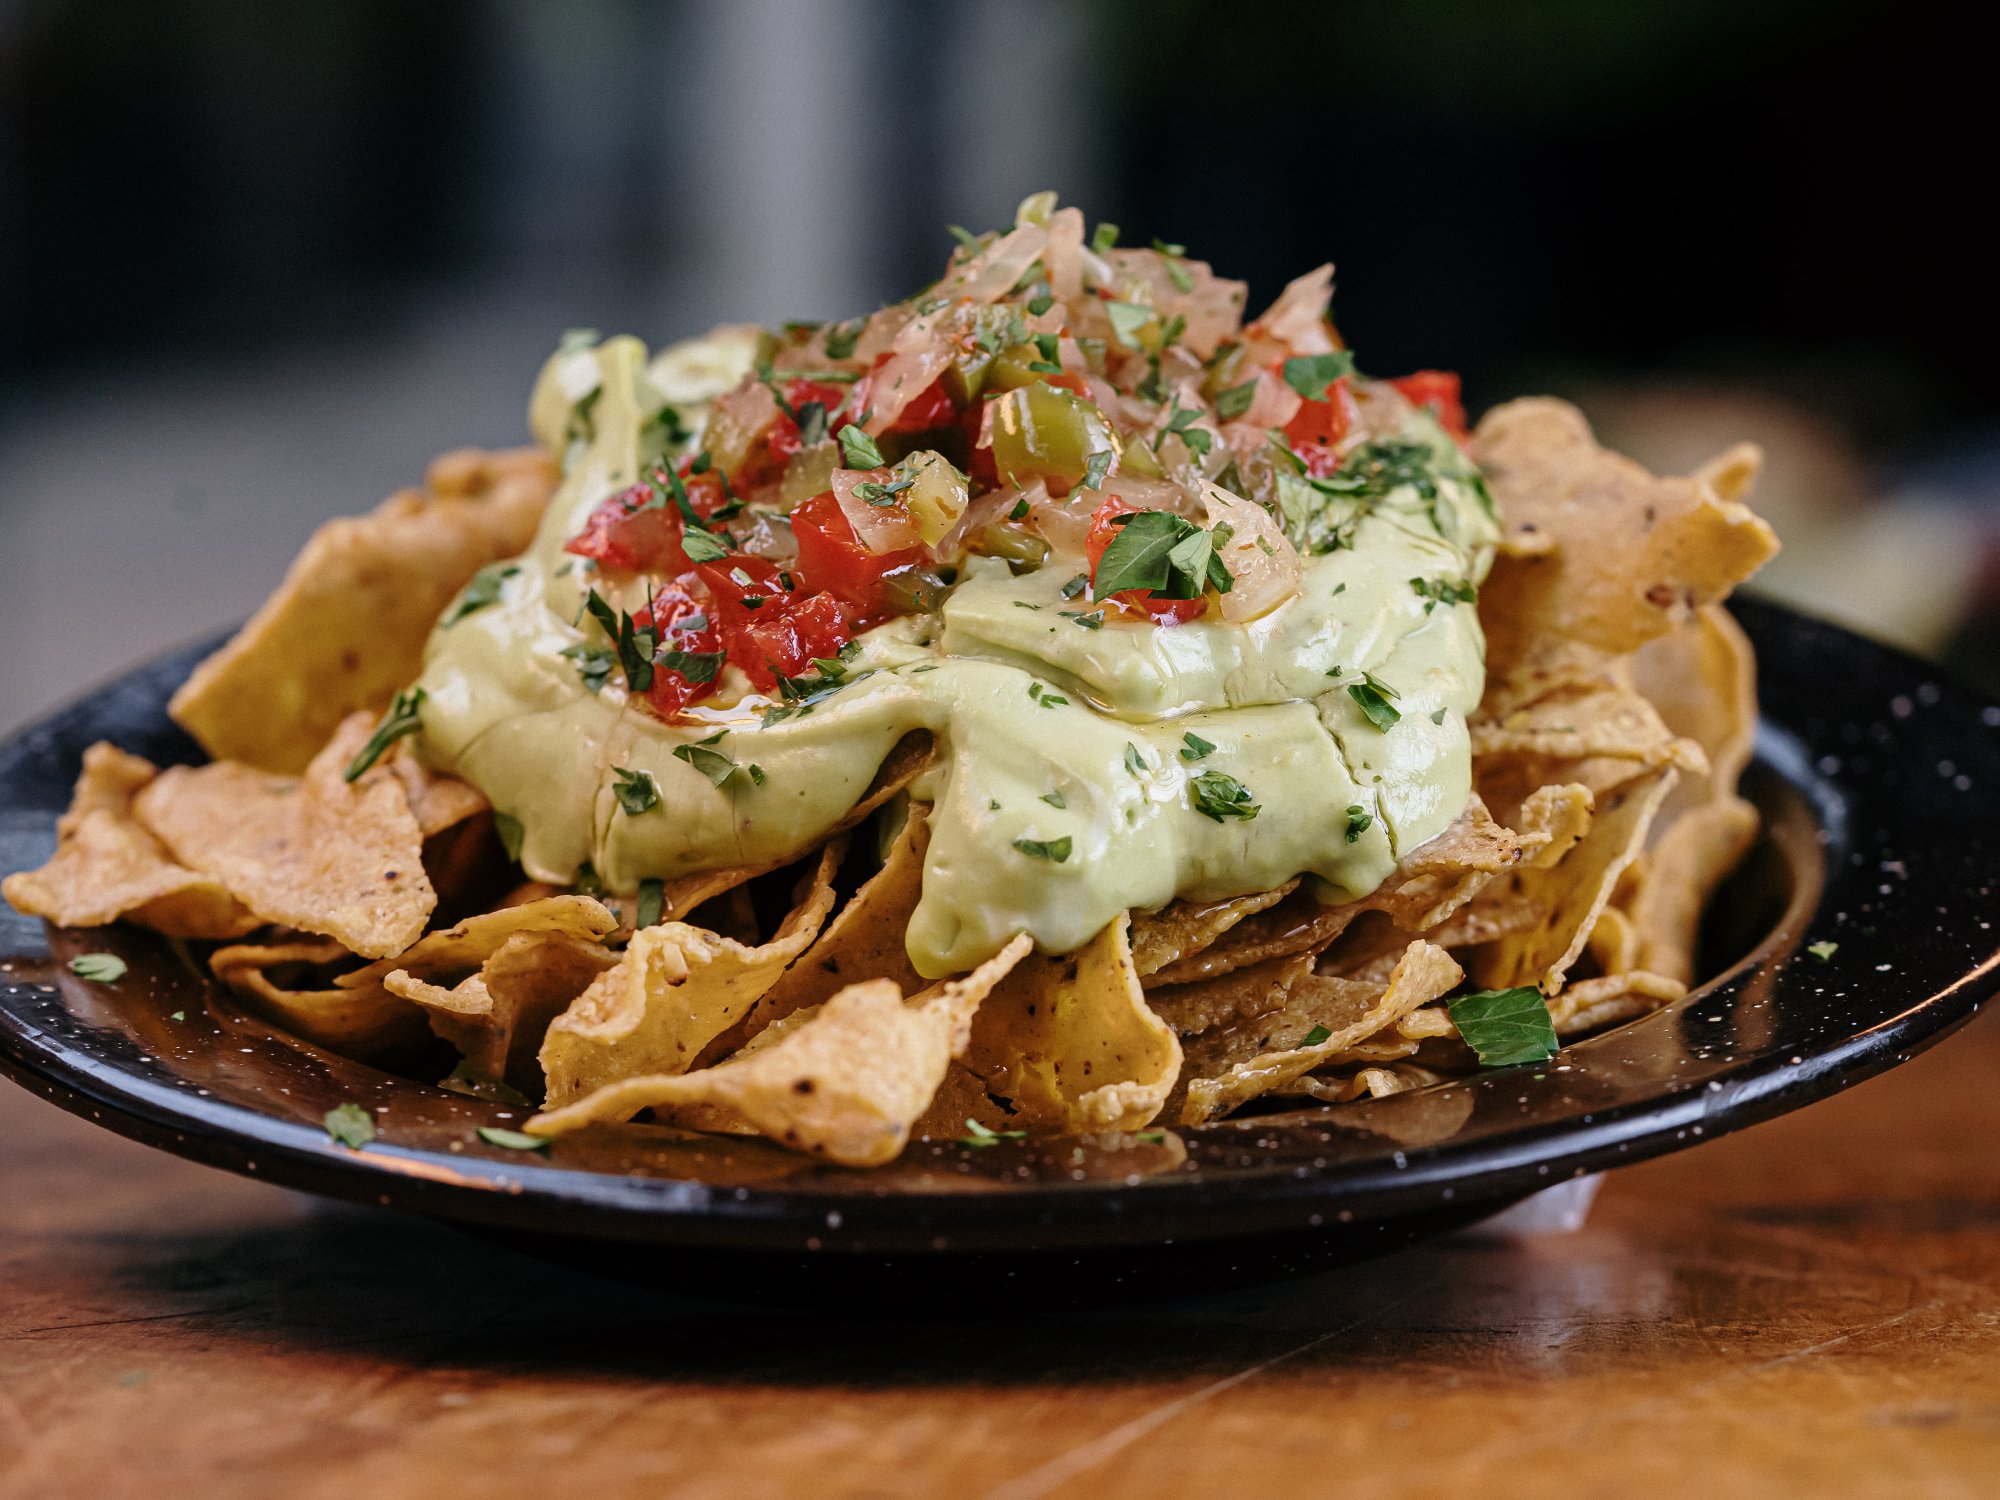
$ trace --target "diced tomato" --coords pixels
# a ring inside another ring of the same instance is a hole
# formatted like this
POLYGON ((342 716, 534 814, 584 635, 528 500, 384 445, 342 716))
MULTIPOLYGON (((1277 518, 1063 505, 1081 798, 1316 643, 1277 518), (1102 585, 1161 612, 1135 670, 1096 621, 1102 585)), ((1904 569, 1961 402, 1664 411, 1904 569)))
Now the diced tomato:
MULTIPOLYGON (((1143 589, 1130 589, 1114 594, 1108 602, 1160 626, 1179 625, 1200 616, 1206 608, 1205 596, 1182 600, 1160 598, 1143 589)), ((1117 517, 1139 513, 1144 508, 1131 505, 1116 495, 1109 495, 1096 511, 1086 538, 1086 553, 1093 578, 1104 553, 1121 528, 1116 523, 1117 517)))
POLYGON ((779 608, 731 633, 730 656, 765 692, 775 685, 774 673, 788 677, 805 676, 814 658, 831 658, 853 635, 847 607, 832 594, 821 592, 788 607, 774 599, 779 608))
POLYGON ((799 504, 790 515, 799 554, 793 570, 806 590, 831 592, 852 607, 860 629, 906 611, 884 583, 889 574, 924 563, 926 555, 922 548, 912 548, 879 555, 867 551, 830 490, 799 504))
MULTIPOLYGON (((712 654, 723 651, 721 627, 698 579, 689 577, 654 593, 650 606, 643 607, 633 616, 636 629, 658 625, 658 656, 675 650, 692 654, 712 654)), ((692 681, 685 670, 657 666, 644 699, 662 717, 671 719, 690 704, 712 695, 719 685, 720 663, 716 663, 705 681, 692 681)), ((702 675, 702 668, 694 668, 696 676, 702 675)))
POLYGON ((1288 442, 1297 450, 1303 443, 1333 448, 1343 440, 1359 419, 1360 412, 1343 376, 1329 387, 1324 400, 1306 400, 1283 430, 1288 442))
MULTIPOLYGON (((738 481, 745 488, 756 488, 781 479, 787 462, 804 446, 798 421, 781 410, 738 470, 738 481)), ((796 413, 806 404, 816 402, 822 404, 829 419, 828 436, 834 435, 833 414, 848 394, 842 387, 801 378, 787 381, 783 387, 785 403, 796 413)), ((850 419, 840 419, 839 426, 850 425, 850 419)))
POLYGON ((1388 381, 1416 406, 1429 406, 1445 430, 1456 439, 1467 437, 1466 416, 1461 397, 1461 379, 1457 373, 1432 370, 1421 370, 1407 376, 1388 381))
POLYGON ((680 543, 684 530, 683 518, 671 503, 661 507, 651 486, 642 482, 598 504, 577 536, 565 543, 565 552, 593 559, 610 568, 678 574, 691 565, 680 543))
POLYGON ((924 432, 956 424, 958 412, 941 377, 927 387, 907 404, 885 431, 892 433, 924 432))
POLYGON ((721 560, 696 564, 692 572, 705 586, 725 631, 753 623, 774 605, 780 610, 787 608, 798 593, 796 575, 763 558, 735 553, 721 560))

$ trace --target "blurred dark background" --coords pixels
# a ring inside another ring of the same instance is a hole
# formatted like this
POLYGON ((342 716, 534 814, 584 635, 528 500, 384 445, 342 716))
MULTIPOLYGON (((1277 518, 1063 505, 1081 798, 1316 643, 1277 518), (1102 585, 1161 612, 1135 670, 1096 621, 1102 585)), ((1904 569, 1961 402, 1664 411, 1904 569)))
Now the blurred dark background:
POLYGON ((368 507, 445 446, 519 443, 528 382, 563 326, 630 330, 655 345, 725 320, 849 315, 906 293, 934 276, 951 244, 942 224, 999 225, 1024 193, 1048 186, 1141 243, 1162 235, 1250 283, 1253 309, 1320 260, 1337 264, 1336 317, 1367 370, 1460 369, 1475 408, 1530 390, 1578 398, 1609 442, 1662 469, 1686 468, 1740 435, 1764 441, 1773 459, 1761 500, 1789 545, 1764 587, 1990 677, 1988 514, 2000 509, 2000 307, 1976 207, 1992 174, 1988 66, 1959 9, 1774 0, 1425 0, 1217 5, 1190 0, 685 0, 287 0, 0 0, 0 725, 17 722, 127 662, 247 613, 319 518, 368 507))

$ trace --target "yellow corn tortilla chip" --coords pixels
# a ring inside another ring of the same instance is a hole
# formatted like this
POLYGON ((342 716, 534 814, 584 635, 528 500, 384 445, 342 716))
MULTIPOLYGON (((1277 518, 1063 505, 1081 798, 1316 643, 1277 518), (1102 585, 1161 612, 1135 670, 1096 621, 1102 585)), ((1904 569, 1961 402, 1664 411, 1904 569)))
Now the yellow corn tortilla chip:
POLYGON ((538 1097, 543 1083, 534 1057, 548 1024, 600 973, 614 965, 617 957, 597 941, 616 928, 616 919, 605 907, 588 897, 564 894, 471 917, 426 937, 402 953, 337 979, 336 985, 353 992, 384 993, 419 1006, 433 1033, 454 1044, 478 1073, 538 1097))
MULTIPOLYGON (((917 730, 903 736, 891 750, 865 792, 852 809, 823 836, 830 839, 852 830, 937 762, 939 751, 937 740, 928 730, 917 730)), ((797 851, 782 859, 752 866, 739 866, 697 873, 664 883, 662 920, 681 920, 706 901, 797 860, 804 851, 797 851)), ((632 909, 628 900, 623 909, 632 909)))
POLYGON ((1599 914, 1587 942, 1588 951, 1603 974, 1609 976, 1621 975, 1639 968, 1640 941, 1638 931, 1629 917, 1615 905, 1607 905, 1599 914))
POLYGON ((1269 908, 1291 893, 1299 883, 1296 877, 1271 890, 1220 901, 1197 903, 1176 899, 1156 913, 1132 913, 1132 946, 1135 969, 1143 977, 1203 950, 1243 919, 1269 908))
POLYGON ((1302 953, 1271 958, 1212 979, 1155 988, 1147 992, 1147 1000, 1157 1014, 1184 1039, 1280 1010, 1293 983, 1313 970, 1314 954, 1302 953))
POLYGON ((1481 620, 1487 631, 1489 676, 1503 679, 1529 658, 1526 643, 1554 639, 1616 653, 1630 652, 1687 618, 1698 607, 1718 600, 1775 554, 1779 545, 1770 527, 1737 500, 1725 500, 1701 478, 1656 478, 1634 462, 1598 447, 1582 414, 1564 401, 1529 397, 1492 408, 1480 422, 1469 448, 1489 480, 1508 538, 1554 536, 1557 546, 1536 556, 1502 553, 1481 589, 1481 620))
POLYGON ((1209 947, 1147 975, 1147 988, 1218 977, 1236 968, 1282 955, 1324 949, 1364 912, 1383 911, 1404 929, 1417 933, 1443 922, 1499 873, 1512 869, 1547 839, 1545 833, 1517 834, 1495 822, 1476 795, 1457 819, 1433 839, 1407 855, 1376 891, 1358 901, 1332 906, 1323 905, 1306 889, 1298 890, 1265 911, 1240 921, 1209 947))
POLYGON ((1405 1064, 1392 1067, 1364 1067, 1350 1077, 1316 1077, 1309 1074, 1272 1089, 1274 1095, 1302 1094, 1329 1103, 1344 1103, 1363 1098, 1379 1098, 1424 1087, 1443 1081, 1443 1075, 1413 1064, 1405 1064))
POLYGON ((620 1079, 685 1073, 716 1038, 742 1018, 789 964, 812 944, 834 902, 833 878, 841 851, 837 842, 825 850, 801 900, 771 942, 755 948, 680 922, 667 922, 635 933, 618 965, 597 977, 549 1027, 539 1052, 551 1110, 563 1108, 620 1079))
POLYGON ((1582 981, 1568 986, 1550 1004, 1552 1021, 1559 1036, 1573 1036, 1642 1015, 1685 997, 1688 987, 1676 979, 1639 970, 1582 981))
MULTIPOLYGON (((1267 1052, 1231 1066, 1218 1076, 1195 1078, 1188 1085, 1180 1123, 1194 1125, 1218 1118, 1257 1096, 1301 1076, 1377 1032, 1393 1025, 1400 1017, 1445 995, 1464 977, 1459 965, 1439 947, 1415 940, 1398 964, 1386 989, 1375 993, 1371 1002, 1347 992, 1318 991, 1342 1007, 1347 1021, 1315 1045, 1267 1052)), ((1313 987, 1339 985, 1340 981, 1307 976, 1313 987)))
POLYGON ((1605 687, 1579 693, 1566 692, 1548 696, 1495 720, 1475 721, 1470 727, 1472 751, 1475 758, 1514 754, 1556 759, 1612 758, 1634 760, 1649 766, 1670 764, 1688 773, 1705 773, 1709 766, 1698 742, 1674 736, 1650 702, 1635 692, 1605 687))
POLYGON ((1508 936, 1471 952, 1470 968, 1480 986, 1495 989, 1534 984, 1551 996, 1559 991, 1568 969, 1580 955, 1602 911, 1608 905, 1625 870, 1642 849, 1653 816, 1679 774, 1664 766, 1600 799, 1589 831, 1552 869, 1520 869, 1508 877, 1507 890, 1542 903, 1550 915, 1531 931, 1508 936))
POLYGON ((410 741, 401 740, 384 760, 403 783, 410 810, 418 825, 421 836, 428 840, 487 810, 491 804, 479 790, 461 779, 432 771, 417 761, 409 751, 410 741))
MULTIPOLYGON (((992 1097, 1009 1101, 1013 1127, 1058 1133, 1138 1128, 1155 1118, 1179 1074, 1182 1055, 1178 1036, 1148 1005, 1131 957, 1129 914, 1122 913, 1084 947, 1066 956, 1033 955, 1016 965, 979 1010, 962 1063, 992 1097)), ((956 1122, 925 1119, 924 1134, 957 1134, 956 1122)))
POLYGON ((988 993, 1032 947, 1025 933, 965 978, 945 982, 906 1002, 892 981, 876 980, 848 986, 822 1005, 766 1029, 777 1038, 713 1068, 690 1074, 642 1076, 607 1085, 567 1108, 535 1116, 525 1126, 530 1133, 557 1135, 600 1119, 623 1120, 648 1107, 677 1122, 688 1105, 734 1115, 776 1141, 847 1165, 874 1166, 893 1159, 907 1142, 912 1125, 931 1102, 953 1056, 965 1049, 975 1014, 988 993))
POLYGON ((299 780, 273 777, 232 762, 168 769, 138 793, 135 813, 181 863, 214 879, 262 920, 333 937, 357 954, 377 959, 399 953, 418 939, 437 900, 422 863, 422 836, 399 776, 387 766, 376 766, 350 785, 343 770, 372 735, 371 715, 351 714, 299 780))
POLYGON ((469 451, 445 455, 431 465, 428 492, 401 491, 364 518, 339 518, 319 527, 288 571, 282 584, 233 639, 198 667, 169 703, 169 713, 215 757, 280 774, 300 774, 347 716, 360 710, 376 715, 419 673, 425 642, 444 609, 483 565, 516 555, 527 547, 560 475, 545 452, 531 448, 486 454, 469 451))
POLYGON ((218 883, 174 861, 157 838, 131 815, 132 797, 159 774, 151 763, 100 741, 86 750, 71 806, 58 822, 58 850, 39 870, 16 872, 0 883, 0 894, 18 911, 65 926, 103 926, 123 916, 174 938, 225 939, 244 935, 262 923, 218 883))
POLYGON ((210 965, 217 978, 250 1010, 305 1041, 362 1061, 375 1061, 408 1053, 423 1043, 428 1034, 420 1009, 376 987, 353 989, 335 983, 302 990, 292 986, 316 971, 351 960, 352 956, 338 941, 322 940, 228 946, 211 955, 210 965))
POLYGON ((1522 802, 1515 824, 1523 834, 1546 833, 1548 840, 1528 857, 1527 864, 1534 868, 1549 868, 1560 862, 1570 848, 1588 832, 1594 808, 1594 797, 1589 786, 1578 783, 1540 786, 1522 802))

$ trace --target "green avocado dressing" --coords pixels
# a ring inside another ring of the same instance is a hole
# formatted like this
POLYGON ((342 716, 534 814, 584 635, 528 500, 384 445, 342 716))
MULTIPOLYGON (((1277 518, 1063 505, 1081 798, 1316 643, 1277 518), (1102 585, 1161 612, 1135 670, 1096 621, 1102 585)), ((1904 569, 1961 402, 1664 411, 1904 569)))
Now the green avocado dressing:
POLYGON ((1070 617, 1091 608, 1062 597, 1076 558, 1016 578, 1000 560, 972 558, 937 619, 901 619, 864 636, 842 689, 765 727, 766 697, 695 710, 700 722, 668 726, 630 703, 617 673, 593 695, 563 650, 598 639, 574 622, 590 586, 631 610, 645 599, 641 583, 617 588, 561 549, 597 504, 637 478, 656 396, 636 340, 612 339, 588 354, 598 378, 587 442, 562 427, 592 371, 572 352, 550 362, 531 409, 544 443, 572 445, 568 472, 533 544, 495 603, 434 632, 426 654, 423 752, 435 766, 466 778, 523 827, 521 864, 533 878, 567 884, 587 861, 613 892, 713 868, 778 861, 813 846, 858 800, 897 741, 915 729, 933 732, 942 754, 910 792, 934 807, 923 894, 906 938, 912 965, 931 978, 970 969, 1024 929, 1049 953, 1077 949, 1124 909, 1247 894, 1307 873, 1329 901, 1374 890, 1402 855, 1440 832, 1462 809, 1471 785, 1467 718, 1483 688, 1483 638, 1472 606, 1429 602, 1410 580, 1482 577, 1498 533, 1453 445, 1426 415, 1413 418, 1403 436, 1437 455, 1438 497, 1396 490, 1355 522, 1352 547, 1304 557, 1302 593, 1244 627, 1206 620, 1166 629, 1120 622, 1114 609, 1096 630, 1070 617), (651 774, 659 802, 635 816, 616 797, 621 772, 651 774), (706 741, 707 757, 677 758, 674 750, 706 741), (568 391, 552 384, 563 360, 568 391))

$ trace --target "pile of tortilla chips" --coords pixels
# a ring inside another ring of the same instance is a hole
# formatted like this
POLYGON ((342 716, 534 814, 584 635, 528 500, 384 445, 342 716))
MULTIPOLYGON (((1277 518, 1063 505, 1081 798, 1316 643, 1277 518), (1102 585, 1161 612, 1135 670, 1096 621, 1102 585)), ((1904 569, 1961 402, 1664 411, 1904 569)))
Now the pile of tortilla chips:
POLYGON ((1123 914, 1076 953, 1040 955, 1022 935, 974 972, 929 985, 910 969, 903 935, 921 892, 930 809, 900 796, 936 754, 921 732, 899 746, 849 819, 789 867, 710 871, 669 888, 660 923, 635 931, 609 902, 518 880, 482 796, 396 750, 350 783, 344 773, 419 660, 432 621, 481 566, 525 548, 557 477, 542 453, 447 455, 426 487, 316 534, 273 600, 175 696, 173 712, 218 758, 211 766, 161 771, 106 744, 91 748, 50 864, 5 882, 9 902, 64 926, 130 922, 209 945, 210 968, 237 1002, 311 1043, 392 1067, 436 1066, 441 1042, 460 1055, 448 1086, 542 1105, 528 1129, 548 1136, 642 1115, 681 1128, 759 1135, 853 1166, 888 1162, 911 1140, 979 1128, 1056 1135, 1214 1121, 1261 1097, 1332 1104, 1420 1087, 1477 1067, 1444 1002, 1463 987, 1538 989, 1563 1037, 1631 1018, 1686 994, 1702 905, 1756 836, 1757 813, 1735 793, 1755 729, 1754 659, 1719 601, 1776 550, 1771 531, 1739 502, 1758 469, 1755 449, 1734 449, 1691 478, 1661 479, 1597 447, 1579 413, 1555 400, 1521 400, 1490 412, 1469 443, 1505 516, 1506 538, 1478 603, 1490 646, 1486 695, 1471 727, 1476 793, 1457 820, 1363 900, 1326 907, 1300 881, 1228 900, 1123 914), (851 846, 847 834, 868 816, 900 820, 851 846))

